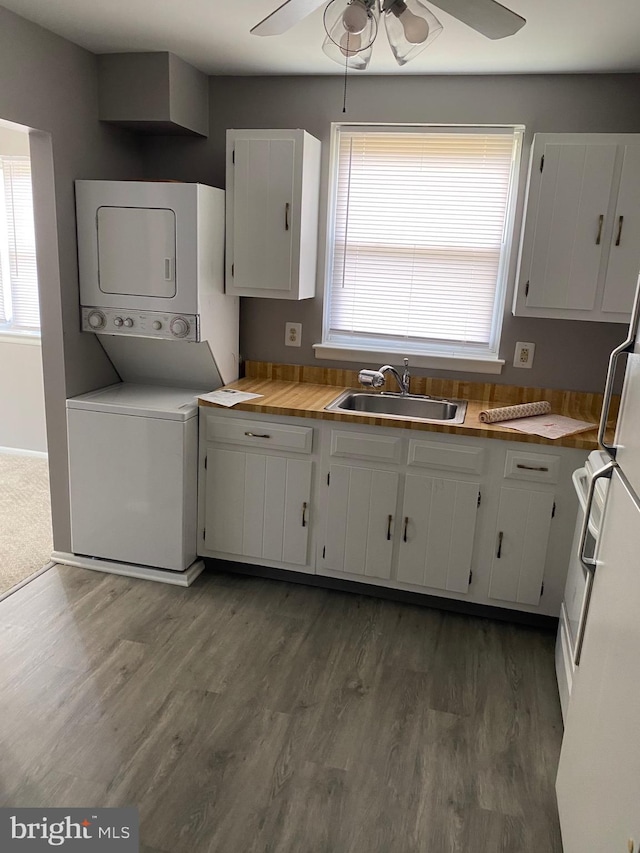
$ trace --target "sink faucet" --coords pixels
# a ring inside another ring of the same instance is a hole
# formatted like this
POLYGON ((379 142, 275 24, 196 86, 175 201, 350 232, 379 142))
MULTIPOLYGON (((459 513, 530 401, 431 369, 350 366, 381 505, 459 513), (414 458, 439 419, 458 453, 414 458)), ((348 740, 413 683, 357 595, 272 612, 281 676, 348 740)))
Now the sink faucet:
POLYGON ((408 358, 404 358, 404 369, 402 377, 396 368, 390 365, 385 365, 376 370, 362 369, 358 376, 359 382, 363 385, 376 388, 382 387, 385 383, 385 374, 389 372, 395 377, 402 395, 409 395, 410 374, 408 366, 409 362, 408 358))

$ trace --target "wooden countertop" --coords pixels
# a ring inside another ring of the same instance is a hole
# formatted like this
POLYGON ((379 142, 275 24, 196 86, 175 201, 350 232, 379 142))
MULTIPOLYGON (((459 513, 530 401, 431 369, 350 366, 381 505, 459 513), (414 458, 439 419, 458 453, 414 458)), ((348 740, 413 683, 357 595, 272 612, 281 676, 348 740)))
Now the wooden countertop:
MULTIPOLYGON (((506 404, 485 400, 469 400, 465 420, 462 424, 430 423, 414 420, 398 420, 377 416, 328 412, 324 408, 348 387, 332 384, 319 384, 306 381, 287 381, 253 376, 238 380, 227 387, 260 394, 261 398, 235 405, 232 410, 267 414, 271 415, 300 417, 356 424, 363 424, 450 434, 466 435, 553 446, 569 447, 589 451, 597 448, 597 426, 592 430, 554 440, 513 430, 502 424, 485 424, 479 421, 478 414, 484 409, 506 404)), ((552 412, 597 424, 599 418, 598 395, 559 392, 554 396, 562 398, 563 402, 552 406, 552 412)), ((223 409, 214 403, 200 401, 200 405, 223 409)), ((530 401, 545 399, 533 393, 530 401)))

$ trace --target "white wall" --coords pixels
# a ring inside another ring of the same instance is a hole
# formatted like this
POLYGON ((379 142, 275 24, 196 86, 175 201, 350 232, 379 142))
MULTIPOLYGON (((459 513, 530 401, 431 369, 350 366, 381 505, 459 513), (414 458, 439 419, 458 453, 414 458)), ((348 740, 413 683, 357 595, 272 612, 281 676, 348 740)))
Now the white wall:
MULTIPOLYGON (((36 451, 47 450, 41 341, 9 335, 4 336, 0 333, 0 446, 36 451)), ((29 155, 29 140, 27 132, 10 129, 0 124, 0 155, 29 155)))
POLYGON ((42 359, 42 351, 39 341, 10 340, 8 336, 0 337, 0 447, 8 447, 42 452, 47 450, 42 359))
POLYGON ((29 155, 29 145, 28 132, 16 130, 4 126, 0 123, 0 154, 11 156, 24 155, 29 155))

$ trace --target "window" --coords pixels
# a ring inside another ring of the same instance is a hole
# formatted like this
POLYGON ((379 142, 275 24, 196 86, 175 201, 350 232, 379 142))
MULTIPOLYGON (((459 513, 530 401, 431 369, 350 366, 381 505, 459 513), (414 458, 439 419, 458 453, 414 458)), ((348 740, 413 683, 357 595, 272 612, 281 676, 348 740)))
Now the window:
POLYGON ((324 345, 320 357, 326 357, 330 348, 487 360, 497 362, 513 217, 515 187, 523 127, 369 127, 340 125, 336 127, 334 184, 325 299, 324 345))
POLYGON ((30 159, 26 156, 0 156, 0 332, 39 333, 40 327, 36 263, 30 159))

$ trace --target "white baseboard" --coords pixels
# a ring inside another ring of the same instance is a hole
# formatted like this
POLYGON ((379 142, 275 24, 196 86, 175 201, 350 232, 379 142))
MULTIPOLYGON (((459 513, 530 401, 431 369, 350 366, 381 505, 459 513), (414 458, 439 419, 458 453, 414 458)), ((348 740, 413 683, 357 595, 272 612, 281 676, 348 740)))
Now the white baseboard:
POLYGON ((130 564, 77 555, 70 553, 53 551, 51 557, 54 562, 86 569, 141 579, 151 580, 186 587, 190 586, 205 568, 203 560, 198 559, 182 572, 160 569, 134 564, 130 564))
POLYGON ((0 453, 2 454, 20 456, 28 456, 48 459, 48 453, 45 451, 40 451, 8 447, 0 446, 0 453))

